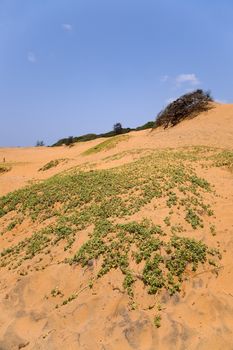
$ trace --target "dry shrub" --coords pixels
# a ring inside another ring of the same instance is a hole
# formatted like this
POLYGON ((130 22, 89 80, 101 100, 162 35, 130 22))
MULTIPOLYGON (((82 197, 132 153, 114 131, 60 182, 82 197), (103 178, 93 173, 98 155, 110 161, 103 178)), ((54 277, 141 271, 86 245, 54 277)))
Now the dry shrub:
POLYGON ((209 92, 205 92, 200 89, 193 92, 189 93, 182 96, 170 104, 158 114, 155 123, 155 127, 164 126, 162 127, 166 128, 170 126, 174 126, 180 122, 185 119, 192 118, 198 115, 198 114, 211 108, 210 102, 214 102, 209 92))

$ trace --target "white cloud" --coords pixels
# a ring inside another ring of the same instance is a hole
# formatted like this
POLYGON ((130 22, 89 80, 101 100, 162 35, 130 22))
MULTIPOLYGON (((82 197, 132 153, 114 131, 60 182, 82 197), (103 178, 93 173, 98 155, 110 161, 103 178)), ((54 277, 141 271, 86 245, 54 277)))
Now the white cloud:
POLYGON ((169 78, 169 76, 167 75, 165 75, 161 77, 161 82, 167 82, 169 78))
POLYGON ((73 29, 72 25, 67 23, 66 24, 62 24, 62 26, 63 30, 67 32, 71 32, 73 29))
POLYGON ((182 84, 187 83, 193 85, 193 86, 201 84, 200 83, 200 82, 196 75, 192 73, 193 74, 181 74, 176 77, 176 82, 177 86, 181 86, 182 84))
POLYGON ((35 63, 37 60, 36 55, 32 52, 28 52, 27 56, 27 60, 31 63, 35 63))

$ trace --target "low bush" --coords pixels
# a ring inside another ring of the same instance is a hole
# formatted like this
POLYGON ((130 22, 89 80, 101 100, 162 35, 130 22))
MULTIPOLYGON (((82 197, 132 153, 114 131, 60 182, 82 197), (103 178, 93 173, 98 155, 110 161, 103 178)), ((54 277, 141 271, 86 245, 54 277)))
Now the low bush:
POLYGON ((11 170, 11 167, 3 165, 0 165, 0 174, 6 173, 7 172, 11 170))
POLYGON ((214 102, 209 92, 205 92, 200 89, 193 92, 189 93, 182 96, 170 104, 158 114, 155 123, 155 127, 161 126, 165 128, 176 125, 185 119, 194 117, 200 113, 207 110, 211 108, 210 102, 214 102))

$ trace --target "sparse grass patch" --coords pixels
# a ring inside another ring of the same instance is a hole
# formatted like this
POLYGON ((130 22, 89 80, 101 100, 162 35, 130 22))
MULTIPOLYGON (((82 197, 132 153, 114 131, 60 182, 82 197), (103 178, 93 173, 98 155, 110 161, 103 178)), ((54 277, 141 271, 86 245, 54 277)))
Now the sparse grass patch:
POLYGON ((66 158, 62 158, 60 159, 56 159, 51 161, 47 163, 41 168, 37 171, 46 171, 57 166, 62 163, 66 162, 69 160, 66 158))
POLYGON ((227 150, 225 150, 218 153, 211 157, 212 161, 213 159, 213 164, 218 167, 225 167, 232 171, 233 171, 233 151, 227 150))
POLYGON ((102 151, 106 151, 115 147, 118 143, 123 141, 127 141, 130 137, 129 135, 121 135, 112 137, 111 138, 104 141, 96 146, 93 147, 84 152, 83 155, 87 156, 93 154, 98 153, 102 151))
POLYGON ((151 153, 154 153, 154 150, 149 148, 145 148, 141 149, 134 149, 117 153, 111 156, 108 156, 103 159, 106 162, 108 162, 121 159, 125 157, 130 155, 135 156, 139 156, 144 153, 144 155, 147 155, 151 153))
POLYGON ((11 170, 11 166, 3 164, 0 164, 0 175, 10 171, 11 170))

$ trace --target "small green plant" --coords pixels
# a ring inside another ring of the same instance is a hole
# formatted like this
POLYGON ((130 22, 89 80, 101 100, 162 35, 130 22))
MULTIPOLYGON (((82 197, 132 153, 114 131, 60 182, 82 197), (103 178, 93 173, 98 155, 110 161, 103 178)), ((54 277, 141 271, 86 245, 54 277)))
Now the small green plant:
POLYGON ((184 229, 182 225, 180 224, 175 225, 171 226, 171 232, 174 234, 184 232, 184 229))
POLYGON ((7 227, 7 231, 10 231, 14 229, 18 222, 18 220, 14 220, 12 221, 11 221, 9 225, 7 227))
POLYGON ((77 298, 77 293, 76 295, 75 293, 71 295, 66 299, 62 302, 62 306, 64 306, 71 302, 77 298))
POLYGON ((216 236, 216 228, 214 224, 211 224, 210 227, 210 231, 213 236, 216 236))
POLYGON ((127 290, 128 295, 132 297, 133 297, 133 292, 132 285, 134 284, 135 280, 135 279, 130 271, 127 271, 125 277, 123 284, 124 289, 127 290))
POLYGON ((156 328, 160 328, 161 326, 161 316, 160 315, 156 315, 154 318, 154 324, 156 328))
POLYGON ((170 219, 171 218, 167 216, 167 217, 164 218, 164 223, 168 226, 172 225, 171 224, 170 219))
POLYGON ((52 289, 51 292, 52 297, 63 296, 63 293, 57 288, 59 287, 56 287, 52 289))
POLYGON ((196 229, 198 226, 203 227, 203 221, 197 214, 193 209, 189 208, 187 211, 186 217, 185 218, 188 223, 190 223, 193 228, 196 229))
POLYGON ((94 285, 94 280, 92 279, 90 280, 88 285, 90 289, 92 289, 94 285))

